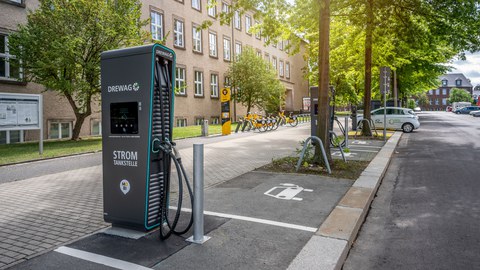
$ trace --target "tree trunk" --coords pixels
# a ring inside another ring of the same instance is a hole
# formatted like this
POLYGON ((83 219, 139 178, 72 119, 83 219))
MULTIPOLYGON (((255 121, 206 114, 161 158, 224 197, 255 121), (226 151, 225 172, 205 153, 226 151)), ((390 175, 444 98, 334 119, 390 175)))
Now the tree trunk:
MULTIPOLYGON (((371 95, 372 65, 372 42, 374 17, 373 10, 373 0, 367 0, 366 12, 367 14, 366 32, 365 47, 365 76, 364 112, 364 119, 371 120, 371 95)), ((368 126, 363 125, 362 130, 362 135, 367 136, 371 136, 372 132, 368 126)))
POLYGON ((86 107, 84 113, 80 112, 80 109, 75 102, 73 98, 69 93, 65 92, 64 91, 64 96, 66 97, 74 112, 76 119, 74 127, 72 132, 72 136, 71 140, 75 140, 75 141, 79 139, 81 129, 86 118, 91 115, 91 97, 90 95, 86 97, 86 107))
POLYGON ((76 114, 76 119, 74 127, 72 133, 72 137, 71 139, 76 141, 77 140, 79 139, 82 126, 83 126, 84 120, 90 115, 82 114, 76 114))
MULTIPOLYGON (((327 158, 329 163, 331 162, 329 132, 329 89, 329 41, 330 19, 330 0, 319 0, 320 9, 319 16, 319 52, 318 61, 319 73, 318 92, 319 90, 318 99, 318 117, 317 136, 321 139, 326 152, 327 158)), ((316 145, 315 150, 315 162, 318 163, 322 158, 321 150, 319 145, 316 145)))

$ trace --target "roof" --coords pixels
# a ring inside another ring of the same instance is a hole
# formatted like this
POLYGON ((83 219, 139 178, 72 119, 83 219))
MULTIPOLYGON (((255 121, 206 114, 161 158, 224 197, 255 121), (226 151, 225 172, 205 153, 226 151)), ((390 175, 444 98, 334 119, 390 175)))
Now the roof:
POLYGON ((457 78, 458 79, 462 80, 462 84, 461 87, 473 87, 473 86, 468 78, 467 79, 463 73, 451 73, 449 74, 445 74, 439 77, 439 80, 442 81, 446 79, 448 81, 447 86, 448 87, 457 87, 456 82, 457 78))

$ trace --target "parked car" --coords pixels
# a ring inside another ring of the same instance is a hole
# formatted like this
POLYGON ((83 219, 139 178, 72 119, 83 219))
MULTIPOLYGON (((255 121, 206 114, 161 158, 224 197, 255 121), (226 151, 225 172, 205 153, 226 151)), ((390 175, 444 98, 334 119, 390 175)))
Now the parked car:
POLYGON ((474 117, 480 117, 480 110, 478 110, 470 112, 470 116, 471 115, 474 117))
POLYGON ((469 114, 470 112, 480 110, 480 107, 478 106, 466 106, 468 107, 464 107, 459 109, 454 112, 457 114, 469 114))
MULTIPOLYGON (((387 123, 386 128, 388 129, 403 130, 403 132, 408 133, 412 132, 414 129, 418 129, 420 127, 420 123, 417 116, 413 110, 408 108, 392 107, 386 107, 386 117, 387 123)), ((371 111, 371 118, 374 123, 376 129, 384 129, 384 108, 380 108, 375 110, 371 111)), ((363 118, 363 114, 357 116, 358 126, 360 123, 363 118)))
POLYGON ((422 111, 420 107, 416 107, 412 110, 414 110, 414 112, 421 112, 422 111))

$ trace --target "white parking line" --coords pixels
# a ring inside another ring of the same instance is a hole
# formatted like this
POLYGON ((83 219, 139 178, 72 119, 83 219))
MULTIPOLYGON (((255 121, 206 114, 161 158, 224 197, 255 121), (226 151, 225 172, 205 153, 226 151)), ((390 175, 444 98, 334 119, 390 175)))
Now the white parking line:
POLYGON ((376 150, 378 151, 372 150, 366 150, 354 149, 350 148, 349 150, 352 152, 364 152, 373 153, 377 153, 380 151, 376 150))
MULTIPOLYGON (((214 216, 233 219, 246 221, 264 224, 270 225, 287 228, 305 231, 310 232, 315 232, 319 229, 318 228, 310 227, 294 224, 280 222, 264 219, 255 218, 243 216, 228 214, 208 211, 204 211, 204 215, 214 216)), ((182 208, 182 211, 187 212, 191 212, 192 210, 188 208, 182 208)), ((170 209, 176 210, 178 208, 170 206, 170 209)))
POLYGON ((74 257, 84 260, 100 264, 119 269, 126 270, 151 270, 153 269, 139 265, 124 261, 96 254, 63 246, 54 250, 57 252, 74 257))

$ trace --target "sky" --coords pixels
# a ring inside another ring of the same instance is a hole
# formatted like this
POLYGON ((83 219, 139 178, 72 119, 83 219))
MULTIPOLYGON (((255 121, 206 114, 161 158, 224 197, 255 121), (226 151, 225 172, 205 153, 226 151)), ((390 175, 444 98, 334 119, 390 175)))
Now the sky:
POLYGON ((467 53, 466 56, 467 59, 464 61, 454 61, 451 65, 455 68, 449 73, 462 73, 469 79, 470 79, 473 86, 480 85, 480 53, 470 54, 472 53, 467 53))

